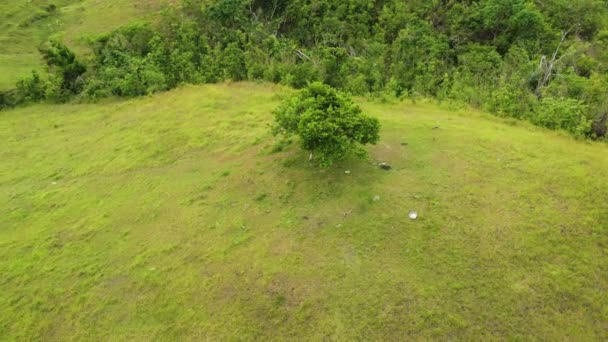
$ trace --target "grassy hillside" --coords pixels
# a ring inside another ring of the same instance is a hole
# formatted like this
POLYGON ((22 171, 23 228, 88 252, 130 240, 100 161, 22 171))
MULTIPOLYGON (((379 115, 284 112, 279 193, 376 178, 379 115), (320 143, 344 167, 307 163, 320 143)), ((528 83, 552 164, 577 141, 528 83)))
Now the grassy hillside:
POLYGON ((88 35, 106 32, 130 22, 143 19, 157 12, 165 1, 161 0, 37 0, 30 1, 15 0, 3 0, 0 5, 0 90, 13 88, 19 79, 27 75, 33 70, 38 70, 42 68, 40 56, 37 47, 51 37, 55 36, 80 52, 84 52, 84 44, 80 39, 88 35))
POLYGON ((359 101, 365 110, 382 121, 382 141, 370 150, 372 158, 392 164, 395 170, 386 172, 367 162, 354 161, 322 171, 307 164, 307 155, 294 146, 272 154, 273 139, 268 132, 270 113, 286 90, 266 85, 236 84, 187 87, 151 97, 93 105, 38 105, 0 113, 0 254, 0 331, 3 339, 88 340, 323 339, 347 340, 448 339, 479 340, 497 339, 600 340, 608 339, 608 187, 608 157, 606 145, 585 143, 521 124, 508 124, 484 114, 447 112, 431 105, 384 104, 359 101), (416 222, 406 218, 411 209, 422 215, 416 222))

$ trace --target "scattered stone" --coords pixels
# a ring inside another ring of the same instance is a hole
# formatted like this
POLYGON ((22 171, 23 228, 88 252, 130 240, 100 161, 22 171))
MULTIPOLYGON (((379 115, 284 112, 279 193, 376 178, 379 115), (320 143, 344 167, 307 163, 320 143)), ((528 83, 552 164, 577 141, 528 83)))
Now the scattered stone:
POLYGON ((56 185, 58 183, 56 182, 52 182, 52 185, 56 185))
POLYGON ((384 171, 388 171, 392 169, 392 168, 389 164, 385 163, 380 163, 379 165, 381 169, 386 170, 384 171))
POLYGON ((410 145, 406 142, 403 142, 402 141, 401 146, 407 146, 410 145))
POLYGON ((309 220, 309 217, 307 216, 303 216, 302 219, 305 220, 309 220))
POLYGON ((416 220, 418 217, 418 213, 415 211, 411 211, 408 215, 408 217, 412 220, 416 220))
POLYGON ((374 202, 380 201, 380 196, 374 196, 373 199, 374 202))
POLYGON ((351 171, 345 171, 345 174, 351 174, 351 171))

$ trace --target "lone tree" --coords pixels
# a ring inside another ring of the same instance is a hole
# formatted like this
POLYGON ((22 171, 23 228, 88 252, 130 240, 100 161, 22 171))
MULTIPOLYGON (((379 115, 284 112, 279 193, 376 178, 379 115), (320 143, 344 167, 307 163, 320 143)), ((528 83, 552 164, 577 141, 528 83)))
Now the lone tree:
POLYGON ((273 134, 288 137, 294 134, 300 136, 302 148, 310 152, 310 159, 317 156, 320 166, 329 166, 335 161, 342 160, 351 155, 355 155, 362 158, 366 156, 366 152, 362 146, 366 144, 375 144, 379 139, 379 133, 380 125, 378 120, 363 114, 360 108, 346 95, 324 84, 317 82, 311 84, 296 95, 288 99, 278 108, 274 112, 276 122, 273 128, 273 134))

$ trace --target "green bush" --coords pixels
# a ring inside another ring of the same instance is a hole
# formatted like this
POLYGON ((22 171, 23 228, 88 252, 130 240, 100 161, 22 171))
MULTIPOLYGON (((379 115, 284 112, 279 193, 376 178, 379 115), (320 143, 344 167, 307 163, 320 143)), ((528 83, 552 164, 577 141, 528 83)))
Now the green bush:
POLYGON ((4 91, 0 91, 0 109, 4 109, 13 107, 19 104, 19 95, 17 90, 13 89, 13 90, 4 91))
POLYGON ((226 78, 236 81, 244 80, 247 76, 247 69, 245 59, 245 55, 242 49, 235 43, 231 43, 224 50, 222 56, 222 60, 226 78))
POLYGON ((590 136, 593 120, 587 117, 588 107, 581 101, 569 98, 561 98, 547 97, 542 99, 535 114, 532 118, 532 122, 538 125, 552 129, 562 129, 572 133, 577 136, 590 136))
POLYGON ((479 108, 491 99, 491 93, 496 87, 496 83, 499 78, 503 63, 501 56, 493 47, 477 44, 470 44, 463 47, 461 52, 458 56, 458 61, 459 65, 457 69, 453 74, 453 82, 451 92, 451 97, 457 100, 463 101, 479 108))
POLYGON ((312 157, 318 157, 320 166, 329 166, 335 161, 342 160, 351 155, 362 157, 366 155, 363 145, 368 144, 375 144, 379 139, 379 133, 380 125, 377 119, 364 115, 359 107, 347 96, 324 84, 317 82, 311 84, 296 95, 288 99, 274 112, 275 118, 275 125, 273 129, 275 135, 280 134, 288 137, 294 134, 300 136, 302 148, 310 152, 312 157))
POLYGON ((395 95, 399 96, 403 93, 417 92, 428 95, 435 95, 444 78, 448 66, 446 62, 449 48, 446 37, 434 32, 428 23, 418 20, 412 20, 408 25, 407 29, 400 30, 389 51, 390 69, 393 78, 393 82, 397 82, 395 95))
POLYGON ((503 117, 510 117, 522 119, 530 116, 533 111, 537 101, 533 94, 516 87, 506 85, 492 92, 492 96, 486 107, 489 111, 503 117))
POLYGON ((39 101, 45 98, 46 87, 46 83, 41 79, 37 71, 32 71, 31 75, 22 79, 17 82, 17 90, 19 94, 23 101, 39 101))
POLYGON ((58 96, 59 99, 66 99, 70 96, 78 94, 84 89, 84 75, 87 70, 86 66, 77 59, 75 54, 66 46, 56 41, 51 41, 49 44, 41 48, 42 55, 48 67, 50 74, 54 74, 59 83, 58 96))

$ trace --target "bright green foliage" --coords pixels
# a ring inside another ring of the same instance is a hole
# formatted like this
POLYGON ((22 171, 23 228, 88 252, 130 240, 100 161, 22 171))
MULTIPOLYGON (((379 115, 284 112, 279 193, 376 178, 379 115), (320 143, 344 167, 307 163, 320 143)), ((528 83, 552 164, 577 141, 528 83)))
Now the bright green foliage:
POLYGON ((350 155, 365 156, 365 150, 361 147, 366 144, 375 144, 379 139, 379 133, 380 125, 377 119, 364 115, 359 107, 345 95, 326 85, 319 83, 312 83, 298 94, 289 99, 274 112, 275 118, 274 133, 289 136, 294 134, 300 136, 302 148, 317 156, 321 165, 326 166, 330 165, 335 161, 342 160, 350 155))
POLYGON ((91 80, 87 86, 86 92, 93 97, 101 97, 109 95, 128 96, 146 95, 167 88, 165 73, 160 69, 163 61, 162 48, 156 38, 155 33, 150 26, 137 24, 125 27, 113 33, 99 37, 93 44, 93 49, 98 62, 96 69, 96 77, 91 80))
POLYGON ((45 82, 41 78, 37 71, 32 71, 31 76, 24 78, 17 83, 17 90, 22 97, 23 101, 35 101, 44 100, 46 91, 46 86, 45 82))
POLYGON ((491 98, 483 105, 486 109, 500 116, 522 119, 526 119, 533 113, 538 101, 535 95, 531 92, 533 79, 531 77, 536 70, 537 66, 530 59, 526 50, 519 46, 513 46, 504 57, 501 72, 498 76, 498 84, 488 84, 487 87, 493 89, 490 96, 491 98))
POLYGON ((532 121, 538 125, 553 129, 561 129, 566 130, 578 136, 586 136, 590 133, 593 120, 587 117, 588 108, 580 101, 569 98, 556 98, 548 97, 542 99, 541 106, 542 109, 533 117, 532 121))

